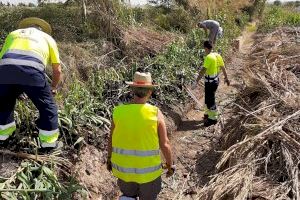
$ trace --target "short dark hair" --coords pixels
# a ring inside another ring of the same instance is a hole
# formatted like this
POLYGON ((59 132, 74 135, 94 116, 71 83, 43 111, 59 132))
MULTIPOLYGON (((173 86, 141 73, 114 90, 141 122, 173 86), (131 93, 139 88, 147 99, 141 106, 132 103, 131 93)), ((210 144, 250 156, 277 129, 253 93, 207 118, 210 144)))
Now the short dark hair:
POLYGON ((147 96, 148 92, 154 90, 151 88, 135 87, 132 87, 133 94, 138 97, 141 98, 143 98, 147 96))
POLYGON ((213 48, 212 43, 209 41, 205 41, 203 45, 205 49, 206 48, 210 50, 213 48))

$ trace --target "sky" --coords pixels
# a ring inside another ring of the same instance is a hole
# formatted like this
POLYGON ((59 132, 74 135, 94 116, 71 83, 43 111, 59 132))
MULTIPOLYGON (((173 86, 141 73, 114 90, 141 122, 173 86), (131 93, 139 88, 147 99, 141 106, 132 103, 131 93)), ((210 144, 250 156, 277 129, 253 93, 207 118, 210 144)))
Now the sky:
POLYGON ((0 0, 1 2, 6 3, 8 2, 12 4, 24 3, 29 4, 27 3, 32 3, 37 4, 37 0, 0 0))
MULTIPOLYGON (((0 0, 1 1, 4 3, 7 3, 8 2, 12 4, 24 3, 28 4, 29 3, 35 3, 36 5, 37 1, 38 0, 0 0)), ((139 5, 147 3, 147 0, 130 0, 132 4, 137 5, 139 5)), ((54 0, 57 1, 65 1, 63 0, 54 0)))
MULTIPOLYGON (((1 1, 4 3, 8 3, 7 2, 14 4, 17 4, 21 2, 24 3, 28 4, 29 3, 35 3, 36 5, 37 1, 38 0, 0 0, 1 1)), ((130 0, 132 4, 136 5, 140 5, 148 2, 146 1, 148 0, 130 0)), ((280 1, 285 2, 289 1, 291 0, 282 0, 280 1)), ((268 0, 268 2, 272 2, 275 0, 268 0)), ((65 0, 60 0, 62 1, 63 1, 65 0)), ((59 0, 55 0, 58 1, 59 1, 59 0)))

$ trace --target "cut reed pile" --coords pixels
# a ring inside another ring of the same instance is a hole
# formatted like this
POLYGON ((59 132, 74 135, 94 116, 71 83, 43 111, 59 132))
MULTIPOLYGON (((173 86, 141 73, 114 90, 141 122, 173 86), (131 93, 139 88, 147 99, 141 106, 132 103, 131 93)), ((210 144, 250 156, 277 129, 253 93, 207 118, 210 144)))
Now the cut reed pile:
POLYGON ((123 31, 123 37, 122 41, 124 45, 125 54, 131 57, 137 57, 142 58, 146 55, 154 56, 158 54, 160 52, 169 44, 174 41, 175 37, 174 34, 168 33, 162 33, 158 32, 145 28, 139 28, 131 27, 133 28, 128 28, 123 31))
POLYGON ((131 26, 126 23, 127 18, 122 20, 122 13, 126 11, 127 12, 125 7, 121 4, 116 1, 116 2, 100 0, 93 0, 89 5, 88 10, 89 10, 87 18, 90 24, 88 28, 92 30, 93 34, 97 33, 99 35, 94 35, 94 37, 101 36, 108 39, 110 41, 112 41, 116 49, 120 50, 122 54, 130 59, 142 58, 149 55, 156 55, 175 39, 174 35, 170 33, 164 32, 159 32, 152 30, 148 28, 136 27, 131 26))
POLYGON ((232 107, 236 112, 235 118, 231 119, 226 126, 222 140, 222 149, 224 152, 217 166, 218 173, 213 176, 211 180, 199 193, 199 199, 219 200, 228 199, 235 199, 239 200, 248 199, 266 199, 270 200, 281 199, 291 199, 296 200, 300 199, 300 187, 299 183, 300 177, 300 95, 299 68, 300 58, 298 45, 300 28, 283 28, 264 36, 257 36, 256 43, 253 47, 250 58, 251 62, 246 71, 245 83, 244 88, 240 93, 239 97, 232 107), (287 49, 294 49, 291 52, 287 49))

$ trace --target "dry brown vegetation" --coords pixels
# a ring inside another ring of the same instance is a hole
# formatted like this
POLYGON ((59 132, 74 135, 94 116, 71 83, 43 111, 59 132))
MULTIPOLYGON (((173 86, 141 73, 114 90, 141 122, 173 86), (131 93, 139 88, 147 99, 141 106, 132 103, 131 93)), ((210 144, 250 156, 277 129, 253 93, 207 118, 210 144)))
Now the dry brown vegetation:
POLYGON ((189 4, 191 7, 195 7, 203 12, 204 12, 208 11, 205 9, 209 8, 213 9, 213 10, 221 7, 226 6, 230 7, 233 11, 237 11, 242 8, 249 5, 254 1, 252 0, 241 0, 237 1, 233 0, 196 0, 188 0, 189 4))
POLYGON ((164 46, 165 47, 173 41, 174 41, 175 35, 171 34, 172 33, 166 34, 168 33, 162 34, 146 28, 136 28, 132 27, 124 31, 122 41, 124 45, 125 54, 130 56, 131 57, 138 57, 142 58, 146 55, 156 55, 163 50, 164 46))
POLYGON ((246 75, 244 78, 245 85, 233 107, 237 115, 229 121, 224 131, 224 135, 222 139, 222 150, 225 150, 217 166, 218 173, 212 177, 211 181, 202 189, 199 195, 199 199, 219 200, 228 199, 266 199, 270 200, 281 199, 300 199, 299 175, 300 163, 300 122, 300 84, 299 80, 300 76, 299 72, 300 64, 299 47, 297 43, 299 39, 299 28, 286 28, 280 29, 267 35, 258 35, 250 55, 250 63, 246 71, 246 75))

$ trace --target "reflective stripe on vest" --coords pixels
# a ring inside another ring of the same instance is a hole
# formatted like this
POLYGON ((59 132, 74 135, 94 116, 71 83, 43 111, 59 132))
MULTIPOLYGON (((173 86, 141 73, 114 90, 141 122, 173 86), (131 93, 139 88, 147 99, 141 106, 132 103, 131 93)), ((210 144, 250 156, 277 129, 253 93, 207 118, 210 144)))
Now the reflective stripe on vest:
POLYGON ((39 63, 43 63, 43 58, 39 55, 38 54, 31 51, 25 50, 13 49, 8 50, 6 53, 5 51, 4 57, 7 54, 17 54, 22 55, 29 56, 38 60, 39 61, 41 62, 39 63))
POLYGON ((111 159, 114 176, 126 182, 145 183, 150 182, 158 178, 162 174, 161 161, 159 150, 159 140, 157 128, 158 124, 157 113, 158 115, 158 108, 149 104, 129 104, 127 105, 122 105, 115 107, 113 114, 114 130, 112 136, 112 155, 111 159))
POLYGON ((43 63, 43 58, 37 54, 31 51, 15 49, 10 49, 3 55, 1 60, 0 61, 0 66, 3 65, 16 65, 27 66, 32 67, 40 71, 44 72, 45 68, 45 66, 43 63))
POLYGON ((127 150, 113 147, 112 152, 119 154, 125 155, 138 156, 145 157, 150 156, 159 155, 159 150, 142 151, 134 150, 127 150))
POLYGON ((112 167, 119 171, 124 173, 141 174, 145 174, 149 173, 154 172, 161 169, 161 164, 160 164, 156 166, 144 168, 129 168, 121 167, 113 163, 112 162, 112 167))
POLYGON ((0 60, 0 66, 3 65, 16 65, 27 66, 32 67, 41 71, 44 72, 45 68, 43 64, 33 61, 26 60, 22 60, 9 58, 5 58, 0 60))
POLYGON ((205 82, 211 82, 218 81, 219 77, 219 74, 215 75, 205 75, 205 82))

